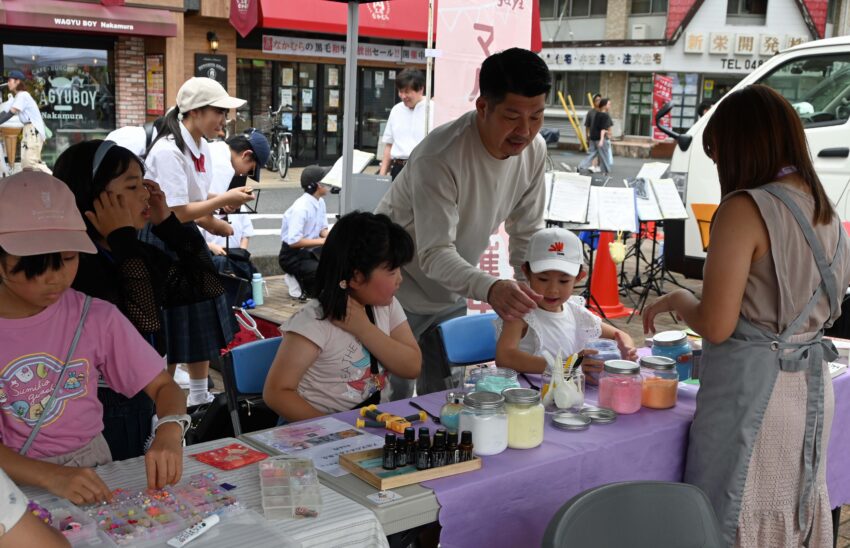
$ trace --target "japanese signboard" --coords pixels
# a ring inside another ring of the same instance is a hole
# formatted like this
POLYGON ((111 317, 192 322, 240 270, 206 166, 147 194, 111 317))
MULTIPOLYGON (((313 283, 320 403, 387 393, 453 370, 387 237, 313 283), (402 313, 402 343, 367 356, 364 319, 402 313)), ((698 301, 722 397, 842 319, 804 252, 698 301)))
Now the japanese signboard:
MULTIPOLYGON (((264 35, 262 42, 262 52, 268 53, 292 56, 309 57, 323 57, 345 59, 346 45, 344 41, 340 41, 271 35, 264 35)), ((425 60, 424 48, 405 47, 394 45, 362 43, 358 47, 358 59, 423 64, 425 60)))
MULTIPOLYGON (((660 131, 654 123, 656 115, 666 103, 672 100, 673 94, 673 78, 658 74, 653 74, 653 81, 652 106, 652 136, 653 140, 663 140, 667 139, 667 135, 660 131)), ((661 119, 661 124, 667 127, 672 127, 672 121, 671 116, 669 113, 661 119)))
POLYGON ((145 55, 146 108, 146 114, 150 115, 159 116, 165 114, 164 81, 164 55, 161 54, 145 55))

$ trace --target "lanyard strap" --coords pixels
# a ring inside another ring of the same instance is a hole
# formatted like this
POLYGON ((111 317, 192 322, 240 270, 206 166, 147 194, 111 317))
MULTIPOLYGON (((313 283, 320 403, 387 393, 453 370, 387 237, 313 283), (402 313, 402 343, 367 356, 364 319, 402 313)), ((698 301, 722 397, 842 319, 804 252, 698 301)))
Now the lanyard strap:
POLYGON ((43 410, 26 441, 18 453, 25 457, 41 428, 43 422, 54 405, 57 392, 62 384, 62 380, 67 367, 71 360, 78 344, 89 309, 92 298, 86 295, 83 305, 82 313, 72 341, 65 359, 56 384, 43 410))

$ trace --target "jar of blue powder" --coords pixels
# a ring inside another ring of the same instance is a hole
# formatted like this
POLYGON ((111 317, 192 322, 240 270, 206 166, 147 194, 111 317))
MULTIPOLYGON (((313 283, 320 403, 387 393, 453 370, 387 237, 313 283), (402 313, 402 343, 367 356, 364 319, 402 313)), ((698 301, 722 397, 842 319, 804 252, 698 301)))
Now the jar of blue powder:
POLYGON ((672 330, 658 333, 652 338, 652 355, 670 358, 676 361, 676 367, 678 372, 679 380, 682 381, 689 379, 691 376, 693 360, 693 353, 685 331, 672 330))
POLYGON ((448 430, 458 432, 459 416, 460 412, 463 407, 463 403, 464 392, 458 391, 450 391, 446 393, 446 402, 440 412, 440 421, 442 426, 448 430))

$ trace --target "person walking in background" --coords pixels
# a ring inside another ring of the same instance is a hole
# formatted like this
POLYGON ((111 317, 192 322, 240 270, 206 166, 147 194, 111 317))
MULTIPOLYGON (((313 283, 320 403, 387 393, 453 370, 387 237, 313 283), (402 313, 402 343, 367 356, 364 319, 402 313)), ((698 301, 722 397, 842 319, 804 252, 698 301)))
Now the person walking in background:
POLYGON ((826 483, 826 457, 835 406, 829 362, 839 357, 832 343, 822 338, 824 332, 840 315, 843 295, 850 282, 850 241, 812 165, 803 125, 793 108, 780 94, 765 85, 751 85, 729 95, 718 106, 703 131, 703 149, 716 164, 720 182, 721 202, 711 225, 711 242, 705 262, 702 301, 684 289, 663 296, 644 310, 644 331, 654 332, 654 317, 669 311, 682 318, 704 340, 695 417, 691 427, 683 480, 701 488, 709 497, 723 530, 725 545, 752 547, 804 546, 825 548, 833 546, 831 508, 826 483))
MULTIPOLYGON (((0 124, 4 123, 17 114, 23 125, 23 131, 21 149, 21 169, 39 170, 49 174, 52 172, 41 159, 41 154, 44 141, 47 137, 45 125, 37 103, 24 88, 24 81, 26 77, 22 71, 14 69, 9 72, 7 82, 9 90, 14 96, 13 100, 5 107, 5 111, 0 114, 0 124)), ((9 167, 14 171, 14 166, 9 167)))
POLYGON ((597 93, 592 98, 592 104, 586 115, 584 123, 585 132, 585 136, 588 146, 588 155, 591 159, 592 163, 590 167, 591 171, 598 171, 598 161, 596 157, 596 143, 592 141, 590 137, 594 119, 601 99, 601 95, 597 93))
POLYGON ((390 174, 393 181, 406 163, 411 152, 424 138, 426 134, 426 104, 424 100, 425 76, 422 72, 416 69, 405 69, 400 72, 396 79, 396 88, 401 101, 394 106, 390 113, 382 139, 384 143, 384 149, 379 174, 384 175, 390 174))
POLYGON ((578 167, 579 171, 585 170, 589 169, 594 158, 599 158, 599 170, 603 173, 610 173, 613 166, 613 157, 610 140, 611 130, 613 123, 609 113, 611 106, 611 101, 607 98, 600 99, 597 111, 593 119, 590 134, 591 151, 578 167))

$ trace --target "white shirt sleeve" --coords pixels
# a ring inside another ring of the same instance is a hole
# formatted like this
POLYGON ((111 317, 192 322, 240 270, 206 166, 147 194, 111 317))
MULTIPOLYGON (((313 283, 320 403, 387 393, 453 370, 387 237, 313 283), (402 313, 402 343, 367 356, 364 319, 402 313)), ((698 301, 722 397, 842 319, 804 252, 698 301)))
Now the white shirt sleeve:
POLYGON ((289 245, 292 245, 305 237, 304 230, 307 219, 306 218, 306 213, 302 208, 298 208, 291 212, 291 215, 288 220, 287 232, 283 240, 289 245))
POLYGON ((23 516, 26 511, 27 503, 27 499, 21 491, 5 473, 1 468, 0 470, 0 537, 13 528, 23 516))
POLYGON ((395 109, 391 110, 391 111, 387 121, 383 135, 381 139, 384 144, 392 144, 394 141, 392 128, 393 116, 395 109))
POLYGON ((408 320, 401 305, 397 299, 394 296, 389 311, 389 328, 390 332, 408 320))
POLYGON ((184 167, 185 156, 175 147, 167 144, 153 148, 146 161, 147 172, 146 176, 159 184, 166 197, 168 207, 182 206, 190 203, 186 173, 184 167))

